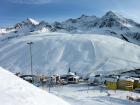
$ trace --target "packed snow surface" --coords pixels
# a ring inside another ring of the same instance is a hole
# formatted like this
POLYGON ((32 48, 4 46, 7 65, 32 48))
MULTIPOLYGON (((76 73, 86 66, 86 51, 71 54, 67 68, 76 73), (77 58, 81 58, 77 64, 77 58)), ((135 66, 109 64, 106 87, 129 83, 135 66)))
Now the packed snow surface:
POLYGON ((31 35, 30 35, 19 37, 14 38, 10 40, 5 40, 0 42, 0 66, 1 66, 13 72, 19 72, 19 71, 23 73, 28 74, 30 73, 30 60, 29 45, 26 44, 31 41, 35 44, 32 44, 33 69, 34 74, 44 74, 48 75, 59 74, 66 74, 70 66, 72 72, 77 72, 78 74, 82 74, 86 75, 94 72, 98 72, 104 74, 112 73, 116 73, 133 69, 138 68, 140 68, 140 47, 131 43, 129 43, 120 39, 114 37, 101 35, 91 34, 78 34, 54 33, 47 33, 35 34, 31 35))
POLYGON ((70 105, 64 101, 56 96, 55 96, 44 91, 32 85, 21 79, 17 77, 11 73, 7 71, 0 67, 0 85, 1 83, 0 90, 0 105, 70 105))
POLYGON ((140 94, 138 93, 131 92, 127 91, 115 90, 108 90, 100 86, 89 86, 86 84, 68 84, 70 85, 60 86, 53 86, 50 90, 51 93, 56 94, 56 95, 61 97, 72 105, 138 105, 140 104, 139 102, 131 101, 127 99, 127 96, 131 96, 135 98, 136 98, 140 97, 140 94), (107 96, 108 92, 110 95, 111 96, 107 96))

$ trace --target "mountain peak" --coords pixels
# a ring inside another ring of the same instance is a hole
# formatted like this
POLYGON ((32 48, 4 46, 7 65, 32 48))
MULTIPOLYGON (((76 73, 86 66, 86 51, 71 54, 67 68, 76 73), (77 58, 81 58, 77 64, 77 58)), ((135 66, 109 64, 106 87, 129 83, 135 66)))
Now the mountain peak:
POLYGON ((117 16, 117 14, 111 11, 109 11, 103 16, 112 17, 117 16))
POLYGON ((83 14, 82 14, 80 18, 89 17, 87 15, 83 14))
POLYGON ((40 24, 39 23, 39 22, 31 18, 27 18, 24 22, 25 23, 36 25, 40 24))
POLYGON ((124 20, 126 19, 121 15, 119 13, 111 12, 113 11, 109 11, 101 18, 111 18, 124 20))

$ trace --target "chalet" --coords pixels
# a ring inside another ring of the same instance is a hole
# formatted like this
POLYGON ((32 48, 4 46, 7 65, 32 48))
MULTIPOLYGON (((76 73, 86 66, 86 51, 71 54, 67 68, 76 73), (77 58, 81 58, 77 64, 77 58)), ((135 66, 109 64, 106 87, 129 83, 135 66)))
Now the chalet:
POLYGON ((69 71, 66 75, 64 75, 60 76, 60 78, 61 80, 66 82, 69 83, 78 83, 79 81, 79 76, 76 75, 76 73, 73 73, 69 71))
POLYGON ((68 72, 67 77, 68 84, 69 83, 78 83, 79 81, 79 76, 78 76, 75 74, 71 72, 68 72))

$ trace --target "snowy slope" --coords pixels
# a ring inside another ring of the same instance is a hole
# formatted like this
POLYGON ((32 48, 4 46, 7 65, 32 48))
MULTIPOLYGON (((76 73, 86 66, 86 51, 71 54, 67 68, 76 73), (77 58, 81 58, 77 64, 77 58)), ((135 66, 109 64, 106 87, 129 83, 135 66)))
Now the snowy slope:
POLYGON ((17 77, 11 73, 0 67, 0 85, 1 83, 0 90, 0 105, 70 105, 61 99, 40 89, 32 85, 17 77))
POLYGON ((65 74, 68 70, 69 66, 70 67, 72 72, 76 72, 80 74, 86 75, 90 73, 99 71, 102 73, 108 73, 106 72, 112 73, 116 72, 125 71, 137 68, 140 68, 140 47, 134 44, 130 43, 127 42, 114 37, 102 35, 88 34, 83 35, 77 34, 76 35, 61 33, 46 33, 42 34, 39 34, 29 35, 22 37, 18 37, 10 40, 2 41, 0 44, 0 66, 4 67, 13 72, 15 72, 19 71, 23 73, 30 73, 30 64, 29 47, 26 43, 31 41, 35 43, 32 45, 33 59, 33 68, 34 74, 45 74, 49 75, 56 74, 65 74))

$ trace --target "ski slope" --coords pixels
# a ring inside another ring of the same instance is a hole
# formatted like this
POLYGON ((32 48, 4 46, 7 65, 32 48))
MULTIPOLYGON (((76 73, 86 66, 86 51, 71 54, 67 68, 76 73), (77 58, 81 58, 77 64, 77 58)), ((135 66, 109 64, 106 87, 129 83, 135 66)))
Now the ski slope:
POLYGON ((68 70, 69 66, 70 67, 72 72, 76 72, 80 74, 86 75, 91 73, 98 72, 104 74, 111 73, 115 73, 129 70, 137 68, 140 68, 140 47, 134 44, 126 42, 120 39, 114 37, 101 35, 87 34, 77 34, 55 33, 43 33, 39 34, 33 33, 35 34, 18 37, 9 40, 5 40, 0 42, 0 66, 9 70, 13 72, 21 72, 27 74, 31 73, 30 72, 30 64, 29 45, 26 44, 31 41, 35 44, 32 45, 33 63, 33 70, 34 74, 44 74, 48 75, 59 74, 65 74, 68 70))
POLYGON ((68 103, 64 101, 60 98, 57 97, 42 90, 36 87, 17 77, 11 73, 4 69, 0 67, 0 85, 1 83, 0 90, 0 105, 69 105, 68 103))

